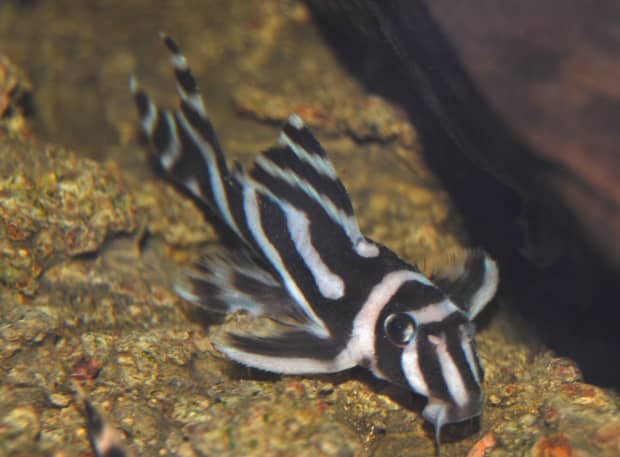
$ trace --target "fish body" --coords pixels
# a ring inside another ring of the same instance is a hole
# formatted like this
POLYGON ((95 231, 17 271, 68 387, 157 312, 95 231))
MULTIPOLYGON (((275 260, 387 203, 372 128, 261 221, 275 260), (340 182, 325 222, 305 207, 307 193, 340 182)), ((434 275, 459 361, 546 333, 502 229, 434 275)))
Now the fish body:
POLYGON ((483 371, 475 348, 473 319, 495 295, 499 275, 495 264, 483 251, 473 250, 459 272, 430 279, 386 247, 362 235, 349 196, 323 148, 298 115, 290 115, 275 145, 258 156, 249 172, 237 164, 229 169, 186 59, 171 38, 164 36, 176 77, 180 108, 172 112, 158 108, 132 77, 130 85, 139 112, 142 131, 149 141, 155 161, 177 185, 207 205, 239 240, 238 249, 208 254, 188 271, 186 280, 175 289, 183 298, 206 309, 223 314, 241 310, 273 320, 279 329, 270 333, 232 334, 217 348, 230 358, 245 365, 278 373, 299 374, 338 372, 358 365, 368 368, 375 376, 411 389, 429 399, 422 415, 435 425, 437 441, 442 425, 478 416, 481 412, 483 371))

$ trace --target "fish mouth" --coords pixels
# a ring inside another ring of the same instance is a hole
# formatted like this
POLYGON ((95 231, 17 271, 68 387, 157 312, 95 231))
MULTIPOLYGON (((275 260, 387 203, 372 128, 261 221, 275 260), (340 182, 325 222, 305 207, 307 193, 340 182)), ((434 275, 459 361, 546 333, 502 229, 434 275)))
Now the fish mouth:
POLYGON ((435 440, 437 448, 439 448, 440 435, 441 429, 446 424, 461 422, 475 417, 480 416, 482 403, 478 400, 468 402, 462 405, 460 405, 435 397, 430 397, 422 413, 423 417, 434 425, 435 433, 435 440))

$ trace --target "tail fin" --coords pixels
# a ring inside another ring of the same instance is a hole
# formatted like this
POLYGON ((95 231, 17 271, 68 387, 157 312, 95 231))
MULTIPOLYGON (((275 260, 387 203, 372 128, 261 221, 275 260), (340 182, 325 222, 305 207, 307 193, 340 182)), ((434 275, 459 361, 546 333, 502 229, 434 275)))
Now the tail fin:
POLYGON ((136 78, 132 76, 130 80, 130 86, 140 117, 141 130, 149 141, 154 157, 161 167, 181 186, 214 209, 234 232, 240 234, 230 210, 228 193, 232 190, 227 180, 230 176, 224 156, 210 121, 207 116, 204 102, 197 85, 185 58, 174 41, 162 33, 163 42, 171 53, 171 59, 177 83, 177 90, 180 100, 180 108, 172 112, 158 108, 139 84, 136 78))

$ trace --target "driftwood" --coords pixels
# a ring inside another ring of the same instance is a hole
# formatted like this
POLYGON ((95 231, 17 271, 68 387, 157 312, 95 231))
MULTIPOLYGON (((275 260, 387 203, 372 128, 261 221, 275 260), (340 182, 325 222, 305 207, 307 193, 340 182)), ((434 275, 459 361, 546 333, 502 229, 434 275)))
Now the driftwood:
POLYGON ((620 3, 612 1, 576 0, 551 0, 543 2, 528 0, 480 0, 464 2, 433 0, 428 3, 431 13, 448 36, 465 66, 491 106, 533 150, 552 164, 543 177, 543 185, 574 213, 604 254, 616 262, 620 262, 620 36, 620 3))
POLYGON ((504 293, 529 318, 545 325, 544 339, 559 352, 573 356, 590 379, 620 385, 620 368, 610 368, 609 357, 617 357, 620 287, 620 59, 620 2, 609 0, 501 0, 306 0, 325 36, 346 66, 371 89, 405 106, 421 136, 427 159, 446 185, 469 225, 475 244, 481 244, 500 260, 504 293))
MULTIPOLYGON (((412 97, 423 101, 426 111, 412 113, 429 138, 446 134, 453 143, 448 156, 464 155, 470 162, 520 193, 523 198, 540 200, 556 214, 555 207, 562 207, 564 222, 585 229, 585 238, 597 246, 601 254, 620 268, 620 57, 620 3, 608 0, 550 0, 542 3, 531 0, 474 0, 463 2, 448 0, 308 0, 320 20, 333 28, 348 28, 358 36, 357 46, 384 46, 392 51, 402 78, 402 100, 412 97)), ((429 156, 436 153, 428 147, 429 156)))

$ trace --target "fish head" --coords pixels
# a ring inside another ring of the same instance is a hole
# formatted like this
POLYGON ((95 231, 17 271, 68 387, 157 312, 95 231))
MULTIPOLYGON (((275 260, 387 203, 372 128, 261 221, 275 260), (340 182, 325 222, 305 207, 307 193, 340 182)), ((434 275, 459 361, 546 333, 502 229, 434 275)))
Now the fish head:
POLYGON ((445 424, 459 422, 480 415, 483 395, 481 384, 483 377, 483 372, 477 352, 474 337, 474 326, 465 313, 446 298, 418 309, 408 309, 398 302, 384 310, 377 325, 375 345, 376 365, 374 370, 376 375, 397 384, 406 385, 415 392, 428 398, 428 402, 422 415, 439 430, 445 424))
POLYGON ((453 283, 459 285, 450 289, 450 284, 442 277, 442 282, 454 295, 437 286, 434 281, 421 279, 404 282, 385 304, 375 324, 374 357, 370 367, 375 375, 394 383, 406 386, 429 400, 422 415, 435 426, 437 442, 442 426, 476 417, 481 414, 483 397, 482 383, 483 371, 476 347, 474 318, 495 294, 498 274, 496 264, 486 256, 481 254, 477 262, 469 261, 476 274, 468 277, 465 288, 462 276, 453 283))
POLYGON ((483 395, 482 384, 484 374, 479 358, 474 337, 474 326, 463 312, 458 310, 440 322, 425 323, 419 324, 416 337, 405 346, 401 355, 401 368, 409 386, 415 391, 427 397, 428 401, 423 411, 423 417, 434 425, 438 441, 442 425, 460 422, 481 415, 483 395))

